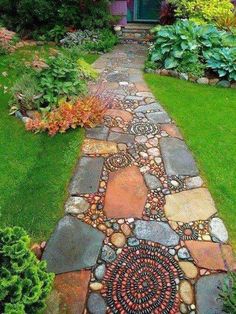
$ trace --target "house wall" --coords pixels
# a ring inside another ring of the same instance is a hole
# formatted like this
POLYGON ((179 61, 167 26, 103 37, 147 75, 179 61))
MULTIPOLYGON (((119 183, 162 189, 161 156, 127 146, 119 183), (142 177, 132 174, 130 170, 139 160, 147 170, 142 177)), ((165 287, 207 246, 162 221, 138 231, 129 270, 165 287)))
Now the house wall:
POLYGON ((116 0, 111 4, 110 8, 112 15, 116 15, 121 16, 121 20, 116 24, 120 25, 126 25, 127 23, 128 7, 128 3, 126 3, 134 0, 116 0))

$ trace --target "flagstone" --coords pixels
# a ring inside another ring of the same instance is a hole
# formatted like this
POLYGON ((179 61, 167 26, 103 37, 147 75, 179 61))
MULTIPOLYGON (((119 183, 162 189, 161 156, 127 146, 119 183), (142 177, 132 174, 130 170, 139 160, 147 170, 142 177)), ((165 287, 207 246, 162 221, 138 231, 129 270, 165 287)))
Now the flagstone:
POLYGON ((133 143, 134 141, 134 135, 129 134, 125 134, 113 132, 110 132, 108 139, 110 141, 112 141, 118 143, 133 143))
POLYGON ((197 266, 200 267, 212 270, 222 270, 235 269, 235 262, 233 256, 233 252, 231 246, 227 245, 221 245, 217 243, 212 242, 200 241, 196 241, 190 240, 185 242, 185 244, 197 266))
POLYGON ((169 134, 169 136, 174 137, 181 139, 183 139, 181 134, 179 130, 176 125, 172 124, 162 124, 161 128, 163 128, 161 129, 169 134))
POLYGON ((88 270, 83 270, 76 272, 72 272, 56 275, 54 283, 54 286, 59 295, 60 303, 60 314, 64 311, 69 314, 76 314, 83 313, 85 307, 86 301, 87 292, 90 279, 91 272, 88 270))
POLYGON ((187 223, 192 221, 209 219, 210 217, 216 213, 216 209, 212 198, 208 190, 204 188, 198 188, 200 189, 195 189, 182 192, 166 196, 166 203, 164 207, 165 214, 167 218, 172 221, 177 221, 187 223))
POLYGON ((166 246, 176 246, 179 242, 179 237, 177 233, 170 227, 168 223, 161 222, 155 221, 151 221, 137 220, 135 223, 134 235, 139 239, 141 240, 145 240, 159 243, 166 246))
POLYGON ((160 111, 162 109, 160 105, 157 103, 150 103, 152 104, 142 105, 138 107, 133 111, 136 113, 146 113, 150 111, 160 111))
POLYGON ((87 128, 86 131, 86 137, 89 138, 102 140, 106 140, 109 132, 109 128, 105 126, 98 126, 94 128, 87 128))
POLYGON ((71 216, 66 216, 60 220, 53 234, 47 243, 45 250, 43 254, 43 259, 47 261, 47 268, 49 272, 53 272, 59 274, 66 272, 78 271, 85 268, 89 268, 95 265, 105 237, 102 232, 79 220, 71 216))
POLYGON ((133 119, 133 115, 129 112, 124 110, 116 109, 108 109, 106 112, 105 116, 108 116, 114 118, 119 117, 123 119, 124 121, 128 123, 129 122, 133 119))
POLYGON ((147 196, 147 190, 142 174, 137 166, 132 166, 110 173, 109 177, 105 199, 105 203, 104 210, 108 218, 124 218, 135 217, 140 218, 142 215, 143 209, 145 205, 147 196))
POLYGON ((112 142, 105 141, 93 139, 85 139, 82 148, 82 153, 86 155, 92 155, 96 154, 100 155, 109 154, 113 154, 118 152, 117 144, 112 142))
POLYGON ((171 121, 171 120, 166 112, 159 111, 161 112, 155 112, 147 113, 146 116, 148 120, 152 123, 158 124, 158 123, 162 124, 163 123, 167 123, 171 121))
POLYGON ((100 180, 101 173, 102 171, 104 160, 102 157, 95 158, 89 157, 82 157, 79 162, 77 166, 76 170, 69 187, 69 192, 71 195, 91 193, 96 193, 98 189, 100 180))
POLYGON ((161 150, 166 171, 168 176, 177 175, 194 176, 198 175, 198 171, 194 160, 185 143, 181 140, 177 138, 161 138, 160 143, 161 150))
POLYGON ((220 289, 225 281, 227 275, 225 274, 213 274, 215 275, 210 275, 202 277, 197 281, 196 286, 196 303, 198 311, 199 314, 218 314, 223 313, 223 302, 221 298, 219 297, 220 291, 220 289))

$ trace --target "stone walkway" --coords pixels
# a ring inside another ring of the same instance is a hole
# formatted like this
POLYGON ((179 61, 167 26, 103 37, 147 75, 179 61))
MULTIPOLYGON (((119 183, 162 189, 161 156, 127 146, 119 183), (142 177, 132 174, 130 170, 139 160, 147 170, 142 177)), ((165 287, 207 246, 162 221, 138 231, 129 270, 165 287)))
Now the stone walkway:
MULTIPOLYGON (((152 94, 144 82, 142 70, 147 50, 144 46, 135 45, 120 45, 112 52, 102 56, 94 65, 101 73, 107 90, 115 96, 115 106, 107 111, 104 125, 88 130, 82 149, 82 155, 70 185, 69 191, 71 196, 66 204, 66 216, 62 218, 47 245, 43 258, 47 260, 49 270, 57 273, 52 306, 59 302, 58 313, 89 313, 93 314, 118 313, 144 314, 153 313, 184 313, 217 314, 222 313, 222 305, 218 298, 218 285, 223 282, 227 270, 235 268, 231 247, 227 244, 228 235, 222 220, 217 217, 217 212, 210 194, 201 179, 192 156, 185 144, 175 124, 152 94)), ((56 313, 55 309, 50 313, 56 313)))

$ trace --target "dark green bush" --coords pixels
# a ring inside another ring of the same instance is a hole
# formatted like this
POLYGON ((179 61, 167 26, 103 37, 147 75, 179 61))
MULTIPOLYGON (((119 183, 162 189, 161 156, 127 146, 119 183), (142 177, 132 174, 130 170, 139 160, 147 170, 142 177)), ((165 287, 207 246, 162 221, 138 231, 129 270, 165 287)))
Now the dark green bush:
POLYGON ((46 265, 45 261, 39 262, 34 254, 29 249, 30 240, 23 228, 16 227, 12 228, 0 229, 0 276, 1 280, 0 289, 0 313, 9 314, 26 314, 39 313, 45 308, 45 300, 51 289, 54 277, 54 275, 46 272, 46 265))
POLYGON ((220 298, 222 299, 223 303, 223 309, 224 313, 232 314, 236 313, 236 273, 234 272, 229 272, 229 273, 224 282, 220 292, 220 298))
POLYGON ((49 31, 57 25, 64 26, 73 26, 77 28, 101 28, 110 26, 112 18, 108 6, 110 2, 109 0, 37 0, 0 0, 0 12, 1 20, 8 28, 26 33, 33 30, 41 34, 47 30, 49 31))

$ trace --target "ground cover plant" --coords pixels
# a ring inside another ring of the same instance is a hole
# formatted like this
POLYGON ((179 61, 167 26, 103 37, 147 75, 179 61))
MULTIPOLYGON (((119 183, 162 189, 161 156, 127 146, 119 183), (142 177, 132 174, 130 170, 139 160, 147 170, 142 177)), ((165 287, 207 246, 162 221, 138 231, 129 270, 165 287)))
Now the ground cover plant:
POLYGON ((236 273, 234 272, 229 272, 228 275, 225 280, 222 287, 221 286, 220 298, 222 299, 223 303, 223 309, 224 313, 228 313, 231 314, 235 312, 236 306, 236 273))
MULTIPOLYGON (((9 115, 9 108, 8 104, 11 97, 11 88, 21 73, 21 64, 26 61, 31 62, 35 59, 35 55, 39 55, 40 58, 46 58, 50 53, 51 47, 47 46, 41 47, 28 47, 20 49, 9 55, 5 56, 0 56, 0 109, 1 113, 0 118, 0 152, 1 158, 0 169, 1 173, 0 188, 0 227, 19 225, 17 226, 23 226, 34 240, 42 240, 48 238, 57 221, 63 214, 63 204, 67 194, 67 186, 79 155, 80 149, 84 134, 83 129, 78 129, 74 131, 52 138, 45 134, 39 134, 35 135, 25 131, 25 126, 21 121, 9 115)), ((79 55, 86 61, 90 63, 96 60, 97 55, 79 55)))
POLYGON ((187 20, 178 20, 175 24, 166 26, 158 26, 153 29, 153 32, 155 37, 153 46, 150 51, 146 67, 154 69, 157 68, 163 68, 191 74, 198 77, 204 76, 207 68, 218 76, 231 81, 236 81, 236 35, 227 32, 222 30, 218 30, 215 26, 210 24, 204 25, 199 25, 194 22, 187 20))
POLYGON ((153 74, 146 74, 145 78, 154 94, 163 105, 180 128, 188 145, 196 158, 202 176, 206 179, 209 189, 213 196, 220 214, 227 226, 234 249, 236 249, 236 232, 235 228, 236 222, 236 213, 235 209, 236 199, 236 181, 235 177, 236 167, 236 147, 234 144, 236 140, 236 128, 235 124, 236 114, 236 95, 235 90, 225 89, 219 87, 205 86, 194 84, 168 77, 164 77, 153 74))
POLYGON ((0 229, 0 261, 1 259, 0 270, 1 283, 0 290, 0 312, 4 314, 9 314, 42 313, 42 311, 45 307, 45 301, 52 288, 54 274, 46 272, 46 261, 39 262, 33 252, 31 252, 29 247, 30 243, 30 239, 27 234, 22 228, 16 227, 13 228, 8 228, 0 229))

